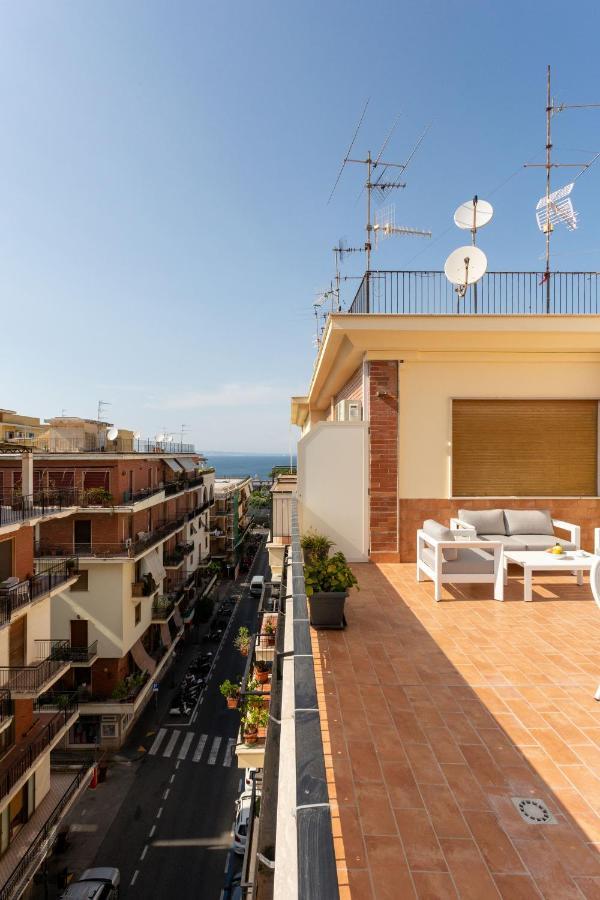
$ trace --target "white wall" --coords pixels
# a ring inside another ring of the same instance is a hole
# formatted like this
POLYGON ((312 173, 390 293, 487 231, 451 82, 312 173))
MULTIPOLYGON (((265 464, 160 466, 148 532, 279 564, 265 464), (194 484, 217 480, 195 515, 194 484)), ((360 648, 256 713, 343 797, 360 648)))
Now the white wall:
POLYGON ((39 657, 38 648, 36 644, 36 640, 48 640, 54 637, 51 630, 51 608, 52 598, 47 598, 42 601, 24 608, 27 616, 26 635, 27 650, 26 653, 26 664, 39 661, 39 657))
POLYGON ((514 358, 496 360, 492 357, 486 361, 465 359, 458 361, 405 361, 399 368, 399 497, 404 498, 445 498, 451 496, 451 477, 452 399, 492 398, 497 399, 595 399, 600 396, 600 364, 596 362, 582 362, 575 359, 548 359, 540 355, 540 361, 523 361, 515 354, 514 358))
POLYGON ((364 422, 320 422, 298 441, 298 482, 297 493, 302 531, 312 528, 327 535, 335 544, 334 550, 341 550, 349 560, 364 561, 368 559, 368 425, 364 422))
POLYGON ((35 808, 37 809, 40 804, 50 789, 50 779, 51 775, 50 764, 50 753, 47 753, 43 758, 42 762, 35 771, 35 808))

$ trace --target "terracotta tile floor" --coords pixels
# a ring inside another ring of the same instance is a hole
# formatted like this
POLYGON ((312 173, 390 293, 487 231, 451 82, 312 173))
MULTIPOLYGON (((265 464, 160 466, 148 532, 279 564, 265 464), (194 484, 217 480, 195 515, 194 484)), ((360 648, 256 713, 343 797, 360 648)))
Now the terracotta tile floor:
POLYGON ((345 609, 349 627, 343 632, 312 631, 341 896, 355 900, 412 898, 502 898, 506 900, 600 898, 600 705, 592 698, 600 680, 600 615, 587 585, 578 588, 570 576, 534 579, 534 603, 524 603, 518 569, 510 579, 504 604, 491 600, 488 586, 451 586, 440 603, 434 603, 432 583, 417 584, 413 564, 356 565, 361 591, 352 593, 345 609), (513 797, 541 798, 558 821, 553 825, 531 825, 522 819, 511 802, 513 797))

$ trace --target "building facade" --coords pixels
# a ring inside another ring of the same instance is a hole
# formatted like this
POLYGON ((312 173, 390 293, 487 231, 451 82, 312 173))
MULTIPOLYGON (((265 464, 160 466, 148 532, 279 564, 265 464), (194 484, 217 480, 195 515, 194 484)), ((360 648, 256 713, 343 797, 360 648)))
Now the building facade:
POLYGON ((216 478, 215 483, 215 504, 212 515, 211 526, 211 557, 216 561, 221 561, 229 572, 236 572, 240 562, 242 548, 252 522, 248 507, 252 488, 252 477, 244 478, 216 478))

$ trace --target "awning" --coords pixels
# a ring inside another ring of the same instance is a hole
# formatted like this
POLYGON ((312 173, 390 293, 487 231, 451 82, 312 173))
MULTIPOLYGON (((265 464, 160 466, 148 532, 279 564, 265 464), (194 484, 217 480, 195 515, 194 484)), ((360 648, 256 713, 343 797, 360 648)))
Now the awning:
POLYGON ((184 458, 177 458, 176 462, 184 469, 188 472, 195 472, 197 465, 191 460, 184 458))
POLYGON ((177 475, 181 475, 182 469, 183 468, 179 463, 178 465, 178 461, 173 458, 165 458, 164 461, 167 466, 177 475))
POLYGON ((167 622, 162 622, 160 626, 161 639, 165 647, 169 647, 171 645, 172 641, 170 630, 167 622))
POLYGON ((140 638, 131 648, 130 652, 138 668, 143 672, 148 672, 151 676, 155 672, 157 665, 155 661, 147 652, 140 638))
POLYGON ((141 559, 141 569, 142 575, 151 574, 158 588, 166 576, 166 572, 158 549, 155 548, 141 559))

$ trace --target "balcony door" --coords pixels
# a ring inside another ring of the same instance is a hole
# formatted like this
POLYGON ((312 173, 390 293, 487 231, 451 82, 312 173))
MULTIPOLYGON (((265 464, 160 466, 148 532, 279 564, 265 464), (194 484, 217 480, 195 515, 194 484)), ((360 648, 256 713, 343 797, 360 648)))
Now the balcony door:
POLYGON ((13 543, 12 540, 7 540, 3 541, 0 541, 0 582, 12 576, 13 543))
POLYGON ((78 648, 88 648, 88 620, 77 619, 70 621, 70 637, 71 647, 78 648))
POLYGON ((23 615, 10 624, 9 635, 9 664, 11 667, 18 666, 24 666, 26 663, 26 630, 27 616, 23 615))
POLYGON ((75 553, 78 554, 91 553, 91 547, 92 525, 91 520, 74 520, 74 545, 75 553))

